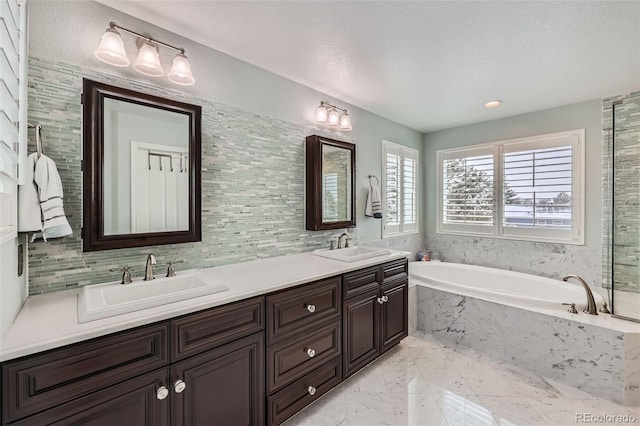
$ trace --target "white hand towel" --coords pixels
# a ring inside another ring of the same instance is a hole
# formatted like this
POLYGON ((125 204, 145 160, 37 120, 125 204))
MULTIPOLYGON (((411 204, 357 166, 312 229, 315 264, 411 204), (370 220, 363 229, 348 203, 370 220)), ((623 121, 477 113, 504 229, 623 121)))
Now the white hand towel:
POLYGON ((370 185, 369 191, 367 197, 365 209, 365 216, 372 217, 378 219, 382 219, 381 198, 380 194, 379 187, 370 185))
POLYGON ((49 238, 58 238, 73 234, 71 228, 66 218, 63 207, 63 190, 61 181, 54 161, 48 157, 42 154, 35 164, 34 177, 34 181, 38 189, 38 195, 42 219, 42 234, 35 234, 32 238, 32 242, 35 238, 42 237, 45 241, 49 238))
POLYGON ((19 208, 18 221, 18 232, 29 232, 42 231, 42 214, 39 201, 37 186, 34 181, 34 173, 37 160, 37 154, 33 153, 28 156, 26 160, 25 175, 26 184, 18 186, 18 204, 19 208))

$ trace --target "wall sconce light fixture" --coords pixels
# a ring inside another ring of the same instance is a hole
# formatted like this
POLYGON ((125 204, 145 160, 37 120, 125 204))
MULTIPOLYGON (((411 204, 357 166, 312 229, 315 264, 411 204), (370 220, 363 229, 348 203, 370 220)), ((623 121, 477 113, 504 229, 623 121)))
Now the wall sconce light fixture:
POLYGON ((349 131, 353 129, 350 117, 346 110, 330 104, 322 100, 316 110, 315 115, 314 122, 318 124, 323 124, 333 128, 337 128, 344 131, 349 131), (341 114, 337 111, 342 111, 342 114, 341 114))
POLYGON ((188 59, 185 55, 185 50, 151 38, 120 26, 113 21, 109 23, 109 27, 103 35, 99 46, 95 52, 95 57, 104 62, 116 66, 125 67, 130 65, 119 30, 129 33, 136 36, 139 50, 138 56, 133 66, 135 70, 147 76, 160 77, 164 75, 159 56, 159 45, 178 51, 167 77, 172 82, 179 85, 193 85, 195 82, 188 59))

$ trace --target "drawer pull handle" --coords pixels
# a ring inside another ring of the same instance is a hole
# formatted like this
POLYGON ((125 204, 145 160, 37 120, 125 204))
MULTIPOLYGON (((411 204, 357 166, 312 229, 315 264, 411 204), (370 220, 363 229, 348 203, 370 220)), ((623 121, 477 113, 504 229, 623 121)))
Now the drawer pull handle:
POLYGON ((380 298, 377 298, 378 303, 380 304, 384 304, 384 299, 382 297, 378 297, 380 298))
POLYGON ((308 392, 310 395, 314 395, 316 392, 316 388, 312 386, 309 386, 308 388, 308 392))
POLYGON ((315 312, 316 308, 317 307, 313 304, 308 304, 306 307, 307 311, 311 313, 315 312))
POLYGON ((166 398, 169 394, 169 390, 164 386, 161 386, 161 387, 157 389, 157 393, 156 395, 158 400, 162 400, 166 398))
POLYGON ((174 385, 174 389, 176 393, 182 393, 186 388, 186 383, 181 380, 177 380, 174 385))
POLYGON ((316 354, 315 350, 314 350, 310 348, 308 348, 306 352, 309 357, 312 358, 316 355, 316 354))
POLYGON ((385 295, 383 296, 382 297, 383 302, 388 302, 389 299, 388 296, 385 295))

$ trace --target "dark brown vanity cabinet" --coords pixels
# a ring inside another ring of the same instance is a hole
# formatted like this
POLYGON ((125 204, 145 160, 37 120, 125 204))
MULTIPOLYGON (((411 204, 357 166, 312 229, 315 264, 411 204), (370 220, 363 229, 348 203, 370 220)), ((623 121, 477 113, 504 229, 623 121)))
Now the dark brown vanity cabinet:
POLYGON ((221 424, 263 425, 264 418, 264 297, 258 297, 163 322, 126 331, 3 363, 2 368, 2 425, 125 425, 129 426, 170 425, 200 425, 221 424))
POLYGON ((341 277, 335 277, 267 296, 266 300, 267 312, 267 408, 268 425, 278 425, 339 383, 342 377, 341 364, 341 306, 342 296, 341 277))
POLYGON ((216 425, 278 425, 324 394, 404 338, 408 330, 408 303, 407 260, 401 259, 199 312, 2 363, 2 403, 0 416, 2 425, 183 426, 216 425))
POLYGON ((343 377, 347 378, 396 344, 408 335, 408 264, 406 259, 400 260, 346 274, 343 278, 344 297, 343 308, 343 377))

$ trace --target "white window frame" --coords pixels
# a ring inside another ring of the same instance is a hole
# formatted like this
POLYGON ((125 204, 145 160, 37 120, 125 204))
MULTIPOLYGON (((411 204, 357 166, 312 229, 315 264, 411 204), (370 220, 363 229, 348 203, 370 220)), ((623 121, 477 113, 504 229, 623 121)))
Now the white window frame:
POLYGON ((436 151, 437 161, 437 221, 436 232, 440 234, 447 234, 492 237, 493 238, 584 245, 585 207, 585 128, 568 131, 467 146, 453 149, 440 150, 436 151), (572 176, 571 219, 572 227, 570 231, 557 229, 529 229, 503 226, 503 165, 504 153, 530 149, 536 149, 563 145, 572 145, 572 176), (443 160, 493 152, 494 159, 493 170, 494 199, 493 204, 493 226, 485 226, 458 224, 443 224, 443 160))
POLYGON ((387 238, 401 235, 405 235, 419 233, 420 221, 420 167, 419 150, 411 148, 392 142, 386 140, 382 140, 382 176, 380 184, 381 189, 382 219, 382 237, 387 238), (403 175, 402 165, 404 159, 411 159, 415 161, 415 167, 416 173, 414 190, 416 199, 415 202, 416 209, 415 214, 415 222, 409 223, 405 223, 403 218, 402 203, 402 182, 400 183, 399 206, 399 210, 398 214, 399 222, 397 225, 387 225, 386 221, 387 215, 387 186, 386 159, 388 153, 399 156, 401 169, 399 172, 400 180, 403 175))

